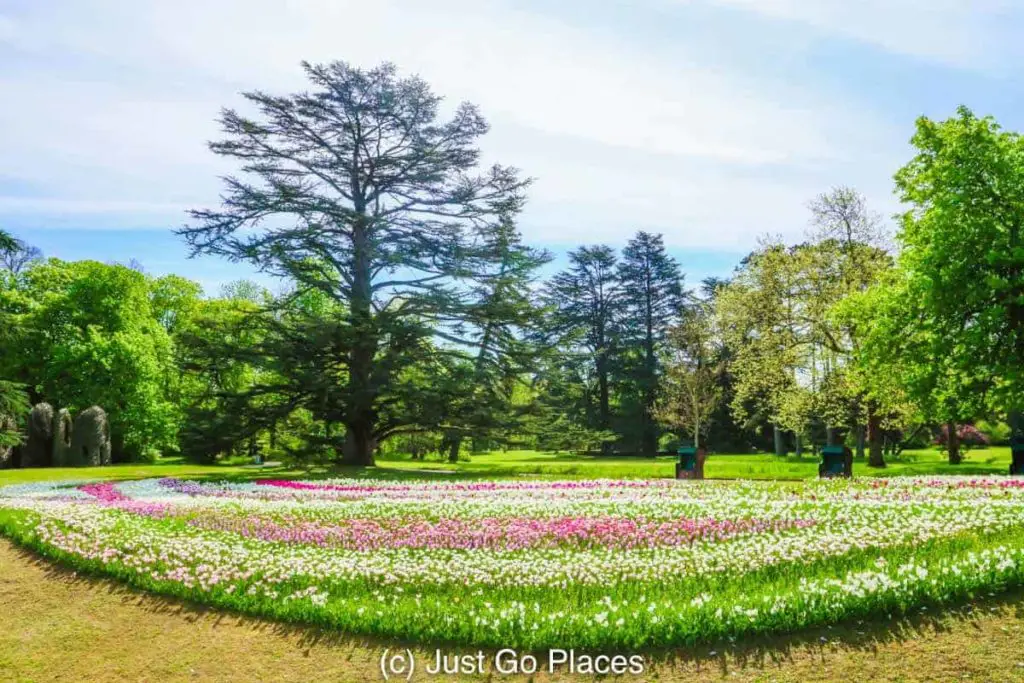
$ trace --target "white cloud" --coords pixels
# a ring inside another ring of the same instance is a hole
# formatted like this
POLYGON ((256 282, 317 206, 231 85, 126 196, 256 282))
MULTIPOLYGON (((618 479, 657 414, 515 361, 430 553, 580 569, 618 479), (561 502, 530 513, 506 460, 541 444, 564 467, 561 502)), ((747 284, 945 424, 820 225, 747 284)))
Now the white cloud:
POLYGON ((160 215, 171 213, 183 214, 189 207, 188 205, 169 203, 150 203, 134 201, 84 200, 0 196, 0 210, 6 213, 51 214, 122 214, 126 213, 160 215))
POLYGON ((198 179, 192 173, 202 168, 208 178, 223 169, 206 149, 205 141, 216 133, 212 117, 218 107, 214 101, 194 102, 169 98, 155 93, 139 92, 118 83, 69 81, 40 75, 30 81, 0 77, 0 91, 19 106, 0 109, 0 126, 5 132, 5 143, 0 149, 0 164, 30 182, 49 182, 71 196, 94 199, 94 193, 115 193, 109 199, 141 191, 152 199, 177 195, 186 187, 194 187, 198 179))
MULTIPOLYGON (((298 61, 343 58, 366 66, 389 59, 406 71, 418 72, 449 99, 476 101, 493 124, 484 148, 487 156, 520 167, 538 179, 523 225, 530 236, 542 241, 616 240, 640 227, 663 229, 671 244, 735 247, 768 230, 803 229, 806 199, 832 182, 860 183, 870 172, 887 179, 889 157, 871 149, 889 149, 900 136, 868 113, 846 111, 801 84, 754 82, 735 70, 725 70, 678 45, 639 44, 611 28, 583 30, 553 18, 514 10, 497 1, 444 0, 426 3, 379 0, 373 3, 321 0, 294 3, 236 0, 170 3, 128 3, 88 0, 52 9, 28 5, 28 14, 0 16, 0 49, 17 53, 24 69, 0 71, 0 94, 19 106, 0 108, 0 127, 11 140, 0 147, 0 165, 24 181, 44 185, 53 196, 49 210, 75 212, 166 207, 165 223, 176 225, 185 217, 175 207, 215 201, 225 166, 205 149, 205 141, 217 135, 214 119, 220 106, 239 103, 238 91, 255 87, 278 92, 304 87, 298 61), (839 169, 854 177, 834 177, 839 169)), ((773 13, 788 17, 794 3, 773 0, 773 13)), ((25 211, 33 203, 7 200, 0 209, 25 211)))
POLYGON ((842 36, 882 47, 889 51, 960 67, 986 69, 1004 73, 1016 67, 1016 63, 1024 53, 1018 28, 1022 17, 1021 4, 1016 0, 702 0, 710 3, 738 8, 765 16, 803 23, 827 34, 842 36))

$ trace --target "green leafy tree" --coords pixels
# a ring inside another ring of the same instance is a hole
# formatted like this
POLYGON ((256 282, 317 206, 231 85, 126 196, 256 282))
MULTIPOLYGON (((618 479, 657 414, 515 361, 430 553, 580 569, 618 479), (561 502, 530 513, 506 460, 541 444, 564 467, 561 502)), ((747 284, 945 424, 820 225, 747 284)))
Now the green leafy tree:
POLYGON ((203 290, 199 284, 183 277, 174 274, 151 279, 149 283, 150 291, 150 304, 153 316, 169 334, 173 337, 183 324, 193 316, 200 304, 203 290))
POLYGON ((703 445, 702 438, 709 432, 712 418, 721 400, 722 388, 719 376, 723 369, 716 359, 720 357, 717 347, 717 334, 713 327, 713 314, 707 301, 689 308, 681 323, 669 329, 666 341, 665 371, 654 413, 661 423, 690 436, 694 447, 699 448, 703 445))
POLYGON ((55 259, 35 263, 23 271, 2 303, 12 324, 0 358, 3 374, 28 386, 33 403, 41 400, 77 412, 95 404, 103 407, 110 417, 114 457, 120 460, 150 459, 158 452, 175 446, 180 413, 168 392, 177 383, 172 339, 152 314, 150 283, 146 276, 129 268, 90 261, 66 262, 55 259))
MULTIPOLYGON (((956 362, 957 345, 949 346, 951 339, 934 333, 934 322, 923 303, 923 294, 901 269, 869 291, 846 300, 838 310, 858 325, 861 341, 858 351, 858 370, 868 394, 880 405, 890 406, 889 413, 908 403, 930 423, 959 423, 983 412, 991 379, 981 371, 963 372, 965 366, 956 362)), ((949 456, 952 463, 960 462, 954 439, 949 456)))
POLYGON ((839 186, 815 198, 810 204, 812 216, 810 236, 817 252, 825 261, 809 272, 814 280, 814 324, 820 331, 824 343, 820 353, 825 361, 822 371, 827 384, 821 384, 825 390, 818 399, 819 411, 829 427, 829 441, 833 440, 836 427, 851 427, 857 430, 859 455, 866 435, 869 448, 869 465, 884 466, 882 421, 896 414, 899 403, 889 400, 891 395, 872 392, 870 378, 864 378, 856 370, 855 359, 860 341, 857 327, 831 314, 832 309, 847 297, 863 292, 884 277, 893 264, 888 252, 889 241, 878 216, 869 210, 863 196, 851 187, 839 186))
POLYGON ((730 403, 736 420, 749 424, 764 420, 774 425, 776 453, 783 454, 782 429, 793 432, 797 454, 801 453, 805 436, 817 438, 823 425, 828 442, 834 442, 842 430, 855 429, 862 435, 865 421, 871 448, 870 465, 883 466, 881 423, 886 405, 862 378, 855 361, 861 336, 853 320, 836 316, 835 308, 848 297, 866 290, 892 267, 879 219, 868 211, 863 197, 851 188, 837 187, 811 201, 811 228, 808 242, 789 246, 770 240, 742 263, 736 275, 718 298, 718 315, 726 346, 734 352, 729 366, 736 383, 730 403))
POLYGON ((786 398, 798 387, 797 378, 806 358, 803 351, 808 345, 809 334, 797 315, 797 296, 792 264, 787 248, 777 243, 767 243, 745 258, 729 284, 720 290, 714 303, 718 329, 722 330, 723 341, 733 352, 729 369, 735 378, 731 406, 734 420, 748 428, 765 421, 773 426, 776 454, 783 454, 782 430, 785 416, 793 417, 794 411, 785 409, 786 398))
MULTIPOLYGON (((888 256, 878 248, 856 242, 848 253, 844 240, 829 238, 788 247, 770 242, 746 259, 734 278, 718 298, 717 309, 721 329, 729 347, 735 351, 730 368, 736 379, 732 408, 737 420, 766 420, 775 426, 778 453, 781 428, 794 432, 798 454, 802 447, 802 439, 815 423, 824 423, 829 427, 855 425, 859 419, 862 390, 850 370, 858 341, 857 329, 836 318, 832 309, 853 291, 858 291, 887 268, 888 256), (851 261, 856 260, 863 271, 855 270, 851 261)), ((867 409, 872 416, 878 412, 874 407, 867 409)))
POLYGON ((911 142, 918 151, 914 158, 896 174, 896 184, 901 200, 912 207, 900 216, 900 265, 911 293, 917 295, 925 329, 935 340, 932 350, 944 373, 936 385, 942 393, 956 392, 964 401, 964 389, 976 391, 982 386, 994 411, 1018 415, 1024 403, 1024 258, 1024 140, 1018 133, 1002 130, 991 117, 978 118, 967 107, 959 107, 957 115, 941 123, 920 117, 911 142))
MULTIPOLYGON (((1023 389, 1020 358, 1024 357, 1024 154, 1024 144, 1018 134, 1001 130, 992 118, 979 118, 964 107, 954 117, 940 123, 921 117, 911 142, 918 150, 914 158, 896 173, 896 185, 902 201, 911 207, 901 215, 897 239, 901 247, 896 271, 883 282, 844 303, 841 312, 857 324, 864 339, 858 360, 877 397, 887 393, 907 398, 929 422, 943 424, 948 433, 957 434, 959 424, 990 412, 1013 415, 1020 409, 1023 389)), ((961 462, 956 438, 946 442, 950 463, 961 462)))

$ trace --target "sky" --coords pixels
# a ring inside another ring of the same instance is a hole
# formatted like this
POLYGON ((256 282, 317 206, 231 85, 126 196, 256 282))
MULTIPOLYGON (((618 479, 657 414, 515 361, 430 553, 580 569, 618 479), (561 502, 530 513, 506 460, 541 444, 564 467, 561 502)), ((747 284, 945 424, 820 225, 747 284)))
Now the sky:
POLYGON ((253 275, 249 268, 206 257, 189 260, 185 243, 171 231, 187 222, 186 210, 217 205, 222 177, 234 168, 205 147, 219 136, 216 118, 221 108, 241 105, 240 92, 255 89, 284 94, 306 89, 299 62, 341 60, 368 67, 387 60, 426 79, 451 107, 465 99, 478 105, 492 126, 481 145, 484 160, 518 167, 535 180, 520 224, 525 240, 559 255, 551 269, 564 265, 566 251, 583 244, 607 243, 620 248, 637 230, 660 232, 692 284, 709 275, 725 275, 767 234, 798 240, 807 230, 809 200, 836 185, 855 186, 887 221, 901 208, 892 190, 892 174, 914 154, 908 143, 917 117, 947 118, 962 104, 995 117, 1006 129, 1024 129, 1024 83, 1015 72, 1024 54, 1024 4, 1013 0, 482 0, 183 0, 164 2, 0 0, 0 226, 54 257, 140 263, 151 274, 177 273, 198 280, 211 295, 229 280, 253 275))

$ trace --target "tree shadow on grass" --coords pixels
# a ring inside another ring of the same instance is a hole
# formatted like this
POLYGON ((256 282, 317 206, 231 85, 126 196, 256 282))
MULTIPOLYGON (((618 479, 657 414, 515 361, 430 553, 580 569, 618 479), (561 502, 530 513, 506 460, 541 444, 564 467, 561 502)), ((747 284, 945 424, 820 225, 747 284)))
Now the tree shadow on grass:
POLYGON ((843 650, 873 656, 885 645, 906 643, 933 634, 951 633, 969 628, 979 629, 977 619, 981 615, 1013 614, 1016 619, 1024 619, 1024 588, 943 606, 928 606, 905 614, 862 620, 847 619, 833 624, 773 635, 759 635, 670 650, 650 650, 645 653, 652 661, 693 666, 698 669, 715 668, 725 677, 737 671, 764 671, 794 663, 796 658, 812 658, 823 663, 843 650))
POLYGON ((290 479, 317 480, 337 478, 396 481, 449 481, 455 479, 478 480, 499 477, 506 473, 498 470, 485 472, 431 468, 428 462, 421 468, 389 468, 385 466, 343 466, 299 468, 278 467, 254 469, 243 472, 208 472, 184 474, 174 478, 208 482, 222 481, 231 482, 246 482, 261 479, 290 479))
MULTIPOLYGON (((907 614, 878 619, 850 620, 785 634, 753 636, 674 648, 640 648, 630 652, 614 651, 605 654, 642 654, 647 662, 656 666, 681 667, 700 673, 717 672, 723 676, 739 673, 758 673, 810 658, 823 662, 842 651, 873 655, 884 645, 907 642, 934 633, 947 633, 979 627, 977 618, 984 615, 1009 616, 1024 620, 1024 587, 1002 593, 984 596, 944 606, 929 605, 907 614)), ((336 629, 258 617, 205 605, 191 600, 164 596, 136 588, 112 578, 73 570, 20 546, 13 546, 19 558, 41 569, 49 579, 94 592, 104 592, 118 597, 122 603, 153 614, 168 615, 190 624, 209 622, 214 627, 243 628, 258 635, 283 638, 307 653, 311 648, 364 649, 374 656, 388 648, 408 648, 422 656, 433 656, 433 648, 440 647, 451 654, 470 654, 482 649, 456 643, 434 642, 427 643, 347 633, 336 629)), ((538 662, 546 668, 547 652, 536 652, 538 662)), ((495 650, 482 647, 484 652, 493 655, 495 650)))

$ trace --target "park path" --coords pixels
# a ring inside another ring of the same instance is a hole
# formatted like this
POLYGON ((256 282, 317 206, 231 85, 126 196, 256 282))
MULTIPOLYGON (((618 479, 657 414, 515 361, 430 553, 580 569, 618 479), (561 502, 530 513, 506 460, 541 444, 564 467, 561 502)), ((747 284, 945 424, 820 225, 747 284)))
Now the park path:
MULTIPOLYGON (((382 681, 377 663, 385 644, 227 614, 136 592, 112 581, 83 577, 56 567, 0 538, 0 681, 382 681)), ((830 629, 736 647, 705 648, 650 665, 645 675, 604 680, 643 681, 728 680, 797 681, 825 680, 860 681, 1024 680, 1024 656, 1020 646, 1024 628, 1024 591, 932 618, 926 615, 878 625, 830 629)), ((433 649, 413 651, 420 660, 433 656, 433 649)), ((536 681, 569 679, 537 676, 536 681)), ((427 676, 415 675, 414 680, 432 680, 427 676)), ((515 680, 497 675, 492 680, 515 680)))

